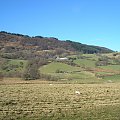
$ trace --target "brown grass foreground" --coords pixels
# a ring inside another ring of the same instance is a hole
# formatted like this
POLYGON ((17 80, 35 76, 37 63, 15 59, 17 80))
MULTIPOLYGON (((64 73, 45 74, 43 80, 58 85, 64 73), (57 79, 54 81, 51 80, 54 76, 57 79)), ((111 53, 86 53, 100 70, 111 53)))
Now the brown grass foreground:
POLYGON ((115 83, 93 84, 58 84, 53 82, 41 81, 29 81, 31 82, 22 81, 18 79, 5 79, 2 81, 0 81, 0 120, 18 120, 16 119, 23 120, 59 120, 57 119, 64 120, 116 120, 120 120, 120 83, 115 83), (75 94, 75 91, 80 91, 80 95, 75 94))

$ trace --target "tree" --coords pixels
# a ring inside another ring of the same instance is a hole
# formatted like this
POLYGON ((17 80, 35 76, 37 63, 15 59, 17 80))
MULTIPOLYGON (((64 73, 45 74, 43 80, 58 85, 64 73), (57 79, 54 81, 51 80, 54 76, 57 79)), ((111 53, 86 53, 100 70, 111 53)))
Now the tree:
POLYGON ((95 63, 96 65, 97 66, 105 66, 109 64, 109 58, 106 56, 101 56, 101 57, 97 59, 99 60, 95 63))
POLYGON ((29 61, 29 62, 23 75, 23 79, 28 80, 33 80, 41 78, 40 77, 40 75, 37 64, 34 63, 34 61, 29 61))
POLYGON ((40 75, 39 67, 47 64, 47 61, 45 59, 41 59, 37 58, 39 59, 29 60, 29 61, 26 67, 26 69, 23 75, 23 79, 28 80, 33 80, 38 79, 42 77, 41 73, 40 75))
POLYGON ((23 75, 23 78, 26 80, 33 80, 41 78, 40 77, 40 75, 38 69, 31 67, 33 68, 28 68, 23 75))

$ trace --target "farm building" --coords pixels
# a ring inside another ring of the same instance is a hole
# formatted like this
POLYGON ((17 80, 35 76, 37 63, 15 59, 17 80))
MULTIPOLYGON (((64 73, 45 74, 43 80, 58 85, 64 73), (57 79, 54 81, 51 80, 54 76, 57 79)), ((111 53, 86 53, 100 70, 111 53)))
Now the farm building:
POLYGON ((69 59, 67 57, 61 58, 57 57, 56 60, 61 61, 65 61, 69 59))

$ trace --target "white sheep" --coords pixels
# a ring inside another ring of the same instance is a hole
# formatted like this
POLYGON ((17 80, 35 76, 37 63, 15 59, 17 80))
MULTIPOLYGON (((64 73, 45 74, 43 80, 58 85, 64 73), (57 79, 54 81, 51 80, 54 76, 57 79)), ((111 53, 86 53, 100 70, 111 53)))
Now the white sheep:
POLYGON ((80 92, 79 91, 75 91, 75 94, 80 95, 80 92))

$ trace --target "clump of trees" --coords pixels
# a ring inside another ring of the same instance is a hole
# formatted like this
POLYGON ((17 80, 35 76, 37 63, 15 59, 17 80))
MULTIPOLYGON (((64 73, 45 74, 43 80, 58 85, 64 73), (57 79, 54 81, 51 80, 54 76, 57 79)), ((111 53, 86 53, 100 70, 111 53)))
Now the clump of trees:
MULTIPOLYGON (((115 57, 117 58, 113 58, 106 56, 99 56, 98 60, 96 62, 96 66, 101 66, 114 65, 120 65, 120 56, 115 57)), ((115 55, 116 55, 116 54, 115 53, 115 55)))
POLYGON ((45 59, 32 59, 34 60, 29 60, 28 64, 27 64, 25 72, 24 70, 23 79, 26 80, 34 80, 38 79, 53 80, 58 80, 58 78, 56 77, 50 76, 52 75, 44 74, 40 73, 40 72, 39 68, 44 65, 48 64, 48 61, 45 59))
POLYGON ((109 64, 109 58, 106 56, 102 56, 99 58, 98 59, 97 63, 96 61, 96 66, 105 66, 109 64))
POLYGON ((39 68, 42 66, 47 64, 48 63, 47 60, 43 59, 32 59, 34 60, 29 60, 28 65, 27 63, 26 69, 23 75, 23 79, 28 80, 33 80, 38 79, 42 77, 42 74, 40 74, 39 68))
POLYGON ((40 74, 38 70, 36 65, 30 65, 30 63, 27 67, 27 68, 24 74, 23 73, 23 78, 26 80, 32 80, 39 79, 40 78, 40 74))

